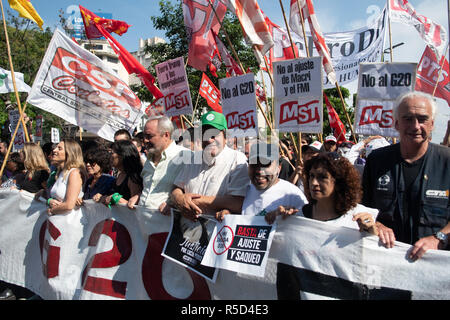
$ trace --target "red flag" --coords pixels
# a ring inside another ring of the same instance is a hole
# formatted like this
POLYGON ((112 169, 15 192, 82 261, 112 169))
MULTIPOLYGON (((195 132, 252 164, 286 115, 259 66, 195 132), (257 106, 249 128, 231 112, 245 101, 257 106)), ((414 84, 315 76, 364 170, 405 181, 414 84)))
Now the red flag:
POLYGON ((207 76, 204 72, 203 74, 199 90, 199 94, 204 98, 205 98, 208 104, 213 110, 217 112, 222 113, 222 108, 220 105, 220 99, 221 95, 220 92, 207 76))
POLYGON ((439 74, 439 71, 443 61, 444 63, 440 77, 434 95, 439 98, 446 100, 450 107, 450 93, 449 70, 449 62, 443 55, 439 64, 437 61, 436 55, 428 45, 423 54, 417 69, 417 74, 415 90, 433 94, 439 74), (441 60, 445 58, 445 61, 441 60))
POLYGON ((214 46, 214 39, 211 31, 218 33, 220 28, 220 24, 226 12, 226 6, 219 0, 210 0, 200 3, 200 1, 186 0, 182 1, 183 7, 184 21, 189 41, 188 64, 198 70, 205 72, 208 67, 214 76, 216 68, 213 63, 217 50, 214 46), (217 19, 210 5, 208 4, 211 2, 220 20, 220 22, 217 19))
POLYGON ((336 137, 338 145, 345 141, 347 141, 346 140, 345 136, 346 132, 344 124, 340 120, 339 116, 333 107, 328 99, 328 98, 324 92, 323 94, 324 99, 327 109, 330 126, 333 132, 333 135, 336 137))
MULTIPOLYGON (((300 56, 300 54, 297 46, 294 43, 295 53, 292 49, 292 46, 287 31, 282 28, 274 23, 265 15, 266 22, 268 26, 274 42, 274 45, 266 56, 268 58, 267 64, 270 68, 270 72, 273 72, 272 68, 273 62, 285 60, 293 59, 300 56)), ((267 71, 264 63, 263 70, 267 71)))
MULTIPOLYGON (((89 25, 95 27, 100 34, 107 39, 108 42, 118 56, 119 59, 129 74, 136 74, 139 78, 149 90, 156 100, 164 96, 159 89, 154 85, 155 79, 151 73, 140 64, 120 43, 115 40, 109 32, 104 28, 102 24, 97 24, 94 19, 89 19, 90 22, 89 25)), ((83 15, 89 11, 83 8, 85 13, 83 15)), ((91 18, 93 15, 91 12, 91 18)), ((83 21, 87 21, 84 18, 83 21)))
POLYGON ((96 26, 101 26, 109 33, 113 32, 121 36, 122 34, 126 33, 130 26, 125 22, 117 20, 109 19, 105 19, 98 16, 80 5, 79 7, 83 20, 85 28, 86 36, 88 39, 92 39, 101 38, 103 35, 99 31, 96 26))
POLYGON ((217 35, 217 34, 213 32, 213 36, 215 41, 216 46, 219 52, 223 62, 225 64, 227 75, 227 77, 232 76, 240 75, 244 74, 237 62, 234 59, 220 39, 217 35))

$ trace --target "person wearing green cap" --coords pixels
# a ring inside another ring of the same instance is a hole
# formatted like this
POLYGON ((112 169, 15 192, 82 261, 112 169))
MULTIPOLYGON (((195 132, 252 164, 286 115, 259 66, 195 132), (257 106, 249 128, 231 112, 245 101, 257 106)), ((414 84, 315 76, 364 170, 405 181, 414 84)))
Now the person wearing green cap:
POLYGON ((227 123, 224 114, 211 111, 202 116, 201 120, 202 128, 202 143, 203 151, 193 152, 190 164, 184 165, 174 182, 174 189, 171 195, 171 204, 182 212, 185 217, 191 220, 195 220, 202 214, 214 215, 218 211, 226 209, 236 213, 240 213, 247 186, 250 182, 247 172, 248 168, 247 159, 243 153, 226 146, 226 139, 227 123))

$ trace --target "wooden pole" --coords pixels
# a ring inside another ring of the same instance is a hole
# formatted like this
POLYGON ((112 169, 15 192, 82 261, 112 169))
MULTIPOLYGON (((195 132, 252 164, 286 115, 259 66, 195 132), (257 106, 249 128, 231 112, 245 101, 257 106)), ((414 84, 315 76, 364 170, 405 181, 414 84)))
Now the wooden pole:
POLYGON ((336 80, 335 86, 336 84, 336 90, 337 88, 340 97, 344 112, 348 123, 355 143, 357 143, 358 142, 356 138, 356 136, 354 132, 353 127, 350 120, 349 116, 347 112, 345 102, 339 85, 337 81, 336 80))
POLYGON ((15 76, 12 59, 11 54, 11 50, 9 40, 4 12, 3 4, 1 0, 0 0, 0 4, 2 13, 3 25, 4 29, 8 55, 11 72, 14 90, 20 115, 21 115, 20 120, 22 122, 23 128, 25 134, 26 142, 30 141, 26 125, 24 119, 22 115, 23 111, 21 105, 19 94, 17 88, 15 76))
POLYGON ((192 123, 194 121, 195 113, 196 110, 198 105, 200 95, 201 94, 197 93, 197 97, 193 112, 191 119, 192 123))
POLYGON ((449 44, 447 44, 445 52, 443 56, 441 57, 442 61, 440 64, 440 67, 438 75, 433 91, 432 96, 434 97, 436 91, 439 83, 439 80, 441 76, 447 53, 448 52, 449 44))
POLYGON ((390 62, 393 62, 393 53, 392 38, 391 27, 390 10, 389 0, 387 0, 388 16, 388 28, 389 34, 390 52, 390 62))
MULTIPOLYGON (((285 13, 284 7, 281 0, 279 0, 280 5, 288 34, 289 40, 290 38, 291 47, 293 52, 294 58, 298 58, 295 50, 296 47, 292 39, 288 22, 285 13)), ((302 159, 301 142, 301 132, 298 132, 298 149, 293 135, 294 134, 290 133, 290 137, 292 141, 297 154, 298 159, 297 159, 300 164, 302 159)))
MULTIPOLYGON (((21 123, 21 120, 23 120, 24 114, 25 113, 20 113, 20 116, 18 122, 17 122, 15 130, 13 134, 7 150, 7 152, 3 161, 0 171, 0 179, 3 175, 4 169, 6 165, 8 157, 9 157, 13 144, 21 123)), ((25 104, 23 112, 25 112, 25 110, 27 106, 27 104, 25 104)))

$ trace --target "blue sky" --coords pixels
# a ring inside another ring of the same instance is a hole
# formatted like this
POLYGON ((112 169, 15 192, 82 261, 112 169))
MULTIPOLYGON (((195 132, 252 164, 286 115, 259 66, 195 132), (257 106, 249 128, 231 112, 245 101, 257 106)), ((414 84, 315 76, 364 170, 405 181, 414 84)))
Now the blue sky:
MULTIPOLYGON (((159 12, 159 0, 135 0, 131 1, 117 0, 81 0, 77 1, 69 0, 30 0, 44 21, 44 26, 53 29, 59 24, 58 10, 62 9, 69 18, 72 6, 81 5, 94 12, 112 13, 114 19, 125 21, 132 26, 127 33, 121 37, 117 36, 117 40, 130 51, 137 51, 139 38, 150 38, 156 36, 164 38, 164 33, 154 29, 150 16, 157 16, 159 12)), ((353 30, 364 26, 367 19, 385 6, 387 0, 313 0, 314 6, 321 28, 323 32, 333 32, 353 30)), ((392 44, 402 42, 406 43, 394 50, 394 62, 419 62, 425 47, 424 43, 414 28, 396 23, 392 23, 392 44)), ((448 31, 447 0, 409 0, 417 12, 438 23, 448 31)), ((281 27, 286 27, 278 0, 257 0, 260 6, 267 16, 281 27)), ((438 99, 438 111, 440 115, 434 135, 441 140, 444 134, 447 121, 450 117, 450 108, 443 100, 438 99)), ((282 0, 286 15, 289 15, 289 8, 290 0, 282 0)), ((357 80, 349 88, 351 92, 356 92, 357 80)), ((10 8, 5 0, 5 7, 10 8)), ((174 3, 182 0, 171 0, 174 3)))

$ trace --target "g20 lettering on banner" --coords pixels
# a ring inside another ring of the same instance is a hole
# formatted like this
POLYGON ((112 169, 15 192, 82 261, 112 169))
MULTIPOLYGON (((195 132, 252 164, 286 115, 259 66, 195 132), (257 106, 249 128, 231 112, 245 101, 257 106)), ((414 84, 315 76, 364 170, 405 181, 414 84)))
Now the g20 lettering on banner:
POLYGON ((361 83, 362 87, 389 87, 387 86, 396 87, 407 87, 411 86, 412 82, 412 77, 411 73, 394 73, 390 74, 386 74, 379 76, 377 81, 375 76, 368 74, 362 74, 362 81, 361 83))
MULTIPOLYGON (((89 246, 97 247, 101 235, 108 237, 112 241, 113 247, 107 251, 97 253, 87 261, 81 275, 83 290, 98 294, 122 299, 126 299, 127 283, 126 279, 113 279, 109 276, 101 277, 101 269, 113 268, 123 264, 132 256, 132 243, 130 235, 125 226, 114 220, 109 219, 100 222, 95 226, 89 238, 89 246), (91 269, 96 269, 95 276, 90 275, 91 269)), ((162 277, 164 259, 161 255, 168 233, 149 234, 147 248, 142 263, 142 273, 143 285, 150 299, 157 300, 173 300, 177 299, 168 293, 164 287, 162 277)), ((64 237, 60 230, 47 219, 40 228, 40 239, 41 256, 44 276, 48 279, 59 277, 61 251, 65 248, 58 246, 58 240, 64 237), (45 237, 48 231, 49 237, 45 237)), ((187 299, 202 300, 210 300, 211 296, 208 285, 203 278, 187 269, 193 284, 193 291, 187 299)))
POLYGON ((221 88, 221 92, 223 100, 224 99, 229 99, 233 97, 236 97, 255 93, 254 85, 253 81, 248 81, 250 82, 245 82, 238 84, 237 84, 232 88, 221 88))

